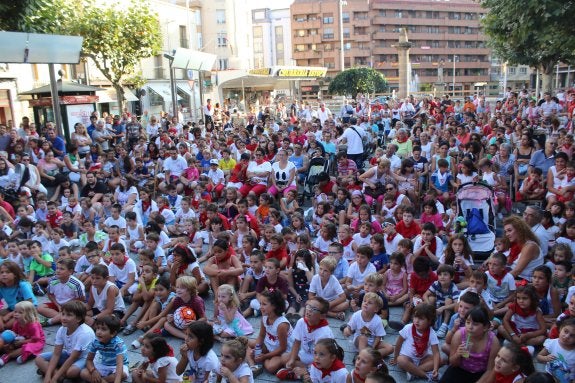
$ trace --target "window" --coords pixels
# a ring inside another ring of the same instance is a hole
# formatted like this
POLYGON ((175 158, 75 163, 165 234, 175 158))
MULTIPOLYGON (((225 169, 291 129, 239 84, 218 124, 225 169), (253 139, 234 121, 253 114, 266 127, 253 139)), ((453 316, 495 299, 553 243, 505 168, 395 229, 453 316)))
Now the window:
POLYGON ((465 13, 464 18, 466 20, 473 20, 474 18, 472 13, 465 13))
POLYGON ((216 9, 216 23, 219 24, 225 24, 226 22, 226 10, 224 9, 216 9))
POLYGON ((356 27, 354 30, 354 34, 357 35, 366 35, 368 34, 367 29, 367 27, 356 27))
POLYGON ((304 44, 296 44, 295 49, 296 52, 302 52, 306 50, 306 45, 304 44))
POLYGON ((278 59, 277 65, 283 65, 279 63, 280 57, 283 61, 284 51, 283 26, 276 26, 275 29, 275 43, 276 55, 277 61, 278 59))
POLYGON ((342 12, 342 22, 345 23, 349 23, 350 21, 350 17, 349 12, 342 12))
POLYGON ((314 36, 318 35, 318 30, 316 29, 310 29, 309 31, 309 35, 314 36))
POLYGON ((333 39, 334 37, 334 32, 333 28, 324 28, 323 33, 323 39, 333 39))
POLYGON ((514 67, 508 67, 508 74, 511 75, 515 75, 516 73, 516 68, 514 67))
POLYGON ((346 38, 350 38, 350 28, 348 27, 344 27, 343 30, 343 37, 346 38))
POLYGON ((331 43, 327 43, 323 45, 324 47, 324 51, 332 51, 333 49, 333 45, 331 43))
POLYGON ((323 17, 323 23, 326 24, 333 24, 334 22, 334 17, 332 13, 328 13, 330 14, 324 14, 323 17))
POLYGON ((227 70, 228 68, 228 59, 226 59, 220 58, 222 59, 218 59, 218 70, 227 70))
POLYGON ((157 55, 155 56, 154 57, 154 75, 155 79, 162 79, 164 78, 163 73, 164 72, 163 67, 163 56, 161 55, 157 55))
POLYGON ((428 26, 427 29, 427 33, 431 33, 436 34, 440 33, 439 27, 437 26, 428 26))
POLYGON ((306 22, 308 20, 306 15, 295 15, 294 18, 295 21, 298 22, 306 22))
POLYGON ((366 12, 354 12, 354 20, 367 20, 368 18, 368 13, 366 12))
POLYGON ((324 66, 328 68, 329 69, 334 69, 335 67, 335 59, 333 58, 325 58, 324 61, 324 66))
POLYGON ((221 32, 217 34, 217 46, 220 47, 227 47, 227 43, 228 43, 227 39, 227 35, 225 32, 221 32))
POLYGON ((351 42, 348 42, 344 44, 344 50, 350 50, 351 48, 351 42))
POLYGON ((188 48, 189 46, 188 42, 187 29, 185 25, 180 25, 179 28, 179 32, 180 46, 183 48, 188 48))
POLYGON ((396 10, 395 13, 395 18, 403 18, 403 11, 399 10, 396 10))
POLYGON ((525 67, 520 67, 519 70, 519 74, 523 75, 527 74, 527 68, 525 67))
POLYGON ((262 38, 263 36, 263 27, 261 26, 254 26, 253 29, 253 37, 256 38, 262 38))
POLYGON ((306 30, 302 29, 296 31, 296 36, 299 37, 305 37, 306 35, 306 30))
POLYGON ((386 15, 386 10, 381 10, 380 8, 379 13, 378 15, 382 17, 385 17, 386 15))

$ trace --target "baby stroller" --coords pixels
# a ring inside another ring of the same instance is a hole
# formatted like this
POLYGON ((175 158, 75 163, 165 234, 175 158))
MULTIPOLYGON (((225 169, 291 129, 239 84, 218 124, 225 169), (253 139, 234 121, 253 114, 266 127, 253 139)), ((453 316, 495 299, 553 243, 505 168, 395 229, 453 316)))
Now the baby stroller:
POLYGON ((320 157, 313 157, 310 161, 307 175, 304 182, 303 191, 301 199, 301 204, 302 206, 305 202, 306 197, 310 198, 314 196, 314 186, 318 184, 318 177, 320 173, 324 172, 328 172, 329 166, 329 162, 326 158, 320 157))
POLYGON ((496 226, 493 189, 488 185, 481 183, 467 183, 460 186, 456 194, 458 211, 455 223, 455 233, 463 233, 467 236, 468 242, 473 253, 473 257, 476 262, 481 262, 487 259, 493 251, 496 236, 495 233, 496 226))

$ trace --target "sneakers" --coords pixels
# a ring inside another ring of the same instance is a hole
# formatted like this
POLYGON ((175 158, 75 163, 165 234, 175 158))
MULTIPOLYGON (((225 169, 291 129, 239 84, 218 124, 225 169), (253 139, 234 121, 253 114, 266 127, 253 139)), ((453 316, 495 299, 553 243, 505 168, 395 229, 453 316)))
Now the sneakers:
POLYGON ((280 380, 299 380, 294 371, 290 369, 286 368, 282 368, 276 373, 276 377, 280 380))
POLYGON ((7 362, 8 364, 9 359, 9 355, 8 354, 4 354, 0 356, 0 367, 3 367, 7 362))
POLYGON ((261 316, 261 311, 258 309, 253 309, 253 313, 254 317, 258 317, 261 316))
POLYGON ((528 350, 531 356, 534 356, 535 354, 535 347, 530 345, 526 346, 526 347, 528 350))
POLYGON ((133 333, 138 330, 136 326, 134 326, 131 324, 130 324, 124 329, 123 334, 127 336, 132 334, 133 333))
POLYGON ((38 315, 39 319, 39 322, 43 328, 44 327, 50 326, 49 320, 50 319, 42 315, 38 315))
POLYGON ((27 358, 23 358, 23 356, 21 355, 17 357, 16 361, 18 364, 22 364, 26 362, 27 360, 27 358))
POLYGON ((250 370, 251 368, 253 378, 255 378, 263 373, 263 366, 261 365, 252 365, 254 366, 250 366, 250 370))
POLYGON ((433 377, 433 373, 434 372, 430 371, 426 373, 428 380, 428 382, 437 382, 438 380, 438 378, 437 377, 433 377))
POLYGON ((141 344, 139 340, 138 339, 134 340, 131 344, 131 346, 133 349, 137 349, 141 347, 141 344))
POLYGON ((45 292, 38 283, 34 283, 33 288, 33 294, 37 296, 44 296, 45 294, 45 292))
POLYGON ((448 325, 445 323, 443 323, 438 330, 437 333, 436 332, 438 338, 445 338, 446 335, 448 331, 448 325))
POLYGON ((408 381, 412 381, 414 379, 412 375, 408 372, 406 372, 406 380, 408 381))

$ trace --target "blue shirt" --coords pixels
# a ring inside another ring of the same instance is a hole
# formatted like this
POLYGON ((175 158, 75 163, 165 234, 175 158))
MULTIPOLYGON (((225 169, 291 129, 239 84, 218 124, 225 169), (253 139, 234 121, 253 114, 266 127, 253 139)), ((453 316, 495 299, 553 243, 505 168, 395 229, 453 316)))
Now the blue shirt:
POLYGON ((340 280, 345 277, 347 277, 349 267, 349 263, 341 257, 339 261, 333 273, 333 274, 336 278, 336 279, 340 280))
POLYGON ((370 259, 371 263, 375 266, 377 271, 381 270, 386 265, 389 263, 389 259, 387 254, 385 253, 382 253, 375 255, 370 259))
POLYGON ((547 175, 548 171, 550 167, 555 165, 555 152, 551 157, 547 157, 544 150, 537 150, 532 156, 529 165, 541 169, 543 173, 543 178, 545 179, 547 175))
POLYGON ((88 353, 95 353, 94 363, 109 367, 116 366, 116 358, 119 354, 123 356, 123 364, 128 366, 128 359, 127 348, 123 340, 119 337, 115 336, 106 344, 101 343, 98 339, 95 339, 88 348, 88 353))
POLYGON ((47 139, 52 143, 52 147, 57 150, 63 152, 61 153, 63 154, 55 156, 62 160, 63 159, 66 152, 65 144, 64 140, 60 137, 56 136, 53 140, 47 139))
POLYGON ((15 286, 5 287, 0 287, 0 299, 4 299, 7 304, 10 311, 13 311, 15 307, 15 304, 21 301, 28 300, 32 302, 37 307, 37 301, 32 291, 32 286, 28 281, 22 280, 19 284, 15 286))
POLYGON ((445 177, 445 181, 444 183, 440 183, 440 179, 439 170, 438 168, 431 176, 431 180, 436 188, 442 192, 447 192, 449 189, 451 185, 452 175, 447 170, 447 176, 445 177))

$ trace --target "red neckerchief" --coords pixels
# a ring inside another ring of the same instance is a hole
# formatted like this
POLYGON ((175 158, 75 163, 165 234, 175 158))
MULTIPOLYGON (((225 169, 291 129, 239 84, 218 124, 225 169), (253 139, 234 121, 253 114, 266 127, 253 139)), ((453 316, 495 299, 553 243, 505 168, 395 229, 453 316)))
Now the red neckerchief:
POLYGON ((434 255, 436 252, 437 248, 437 244, 436 237, 434 236, 431 243, 430 244, 429 249, 434 255))
POLYGON ((143 200, 142 201, 142 211, 145 212, 149 209, 151 205, 151 201, 147 201, 147 202, 143 200))
POLYGON ((77 204, 78 203, 70 204, 70 202, 68 206, 71 208, 74 208, 77 204))
POLYGON ((407 142, 407 138, 403 139, 400 139, 398 136, 397 141, 399 143, 403 143, 407 142))
POLYGON ((226 262, 231 259, 232 254, 229 250, 228 252, 227 250, 225 258, 222 258, 224 259, 218 261, 217 258, 215 258, 216 264, 220 264, 226 262))
POLYGON ((388 243, 392 243, 392 242, 398 233, 396 232, 393 234, 388 234, 386 239, 388 243))
POLYGON ((528 311, 523 309, 515 302, 508 304, 509 309, 513 311, 515 313, 525 318, 526 317, 534 315, 536 313, 536 309, 528 311))
MULTIPOLYGON (((174 355, 174 352, 172 347, 169 344, 168 346, 169 350, 166 356, 171 357, 175 356, 174 355)), ((154 363, 158 360, 157 359, 152 357, 149 357, 148 359, 149 363, 153 364, 154 363)))
POLYGON ((263 160, 255 160, 256 164, 259 165, 260 165, 266 161, 262 159, 263 160))
POLYGON ((320 320, 318 324, 316 325, 310 325, 306 317, 304 317, 304 321, 307 326, 308 333, 310 333, 318 329, 329 325, 329 324, 325 318, 320 320))
POLYGON ((345 367, 344 363, 340 360, 336 358, 332 364, 328 369, 322 369, 319 367, 317 365, 314 361, 313 364, 316 368, 322 372, 322 379, 326 377, 327 376, 331 375, 331 373, 339 370, 345 367))
POLYGON ((207 108, 210 112, 211 108, 211 105, 209 104, 208 103, 207 108))
POLYGON ((518 258, 520 253, 521 253, 522 246, 518 243, 512 243, 511 245, 510 252, 508 257, 507 262, 508 265, 512 265, 518 258))
POLYGON ((412 325, 412 334, 416 356, 419 358, 423 356, 426 351, 427 350, 430 336, 430 328, 424 331, 422 335, 419 335, 414 325, 412 325))
POLYGON ((345 247, 349 245, 353 240, 353 237, 349 237, 349 238, 340 241, 343 246, 345 247))
POLYGON ((361 383, 365 382, 365 379, 367 378, 362 378, 356 371, 354 368, 353 373, 353 381, 356 382, 356 381, 361 383))
POLYGON ((517 371, 516 373, 509 375, 504 375, 500 373, 496 372, 495 375, 495 383, 512 383, 515 379, 517 376, 522 375, 521 371, 517 371))
POLYGON ((126 264, 129 259, 129 257, 125 255, 123 259, 123 263, 120 263, 113 261, 113 264, 121 268, 122 267, 126 264))
POLYGON ((491 272, 488 273, 497 281, 497 286, 501 286, 503 278, 506 276, 507 272, 506 270, 503 270, 503 274, 499 276, 491 274, 491 272))

